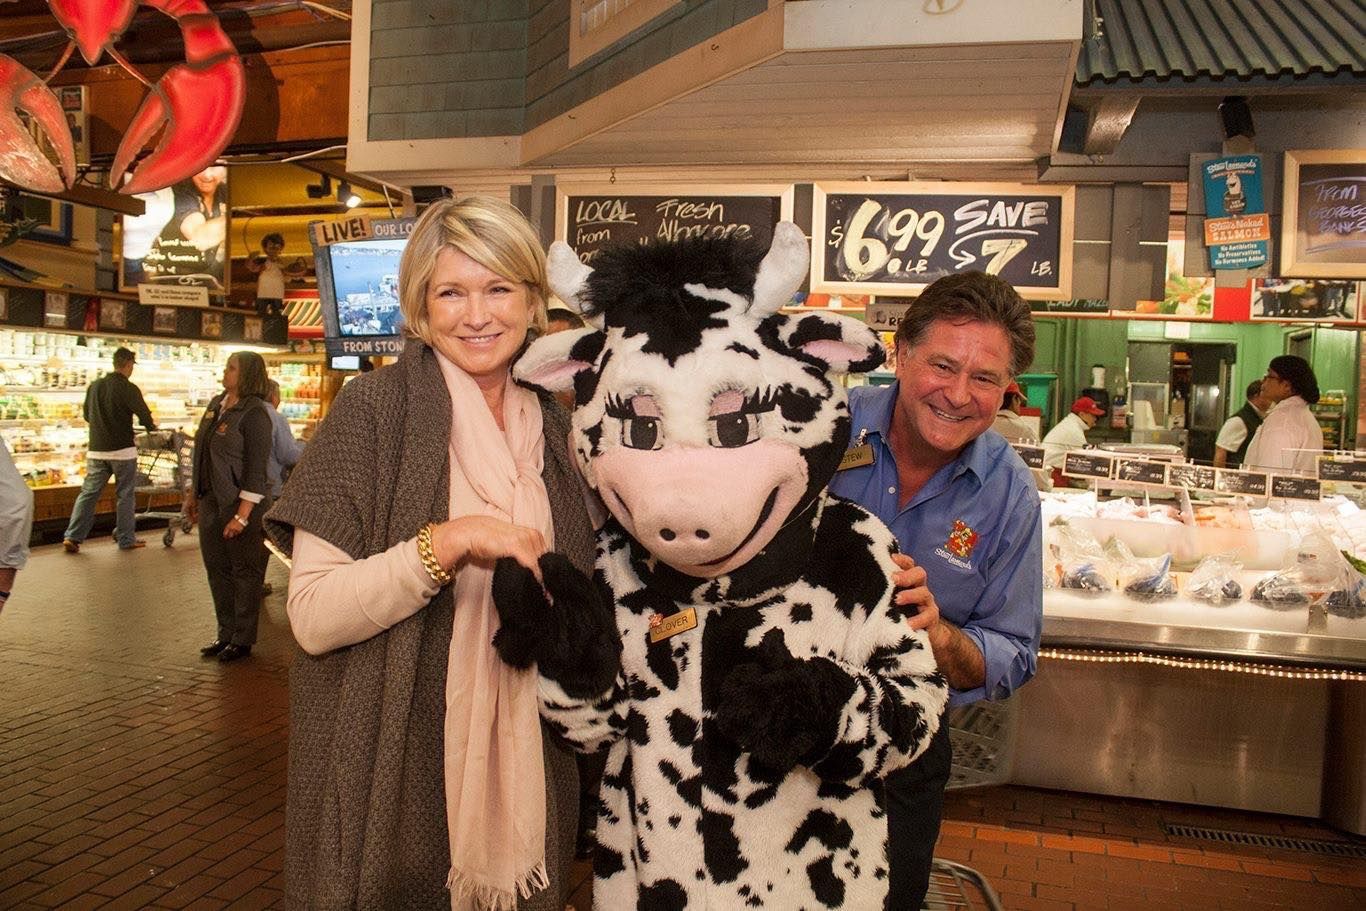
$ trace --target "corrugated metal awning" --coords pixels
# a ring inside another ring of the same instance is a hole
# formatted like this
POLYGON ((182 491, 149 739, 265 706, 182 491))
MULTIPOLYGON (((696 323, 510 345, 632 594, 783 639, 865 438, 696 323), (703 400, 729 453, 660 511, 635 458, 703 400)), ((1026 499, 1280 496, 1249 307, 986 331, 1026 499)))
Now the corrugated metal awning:
POLYGON ((286 292, 284 310, 289 326, 289 337, 294 338, 314 338, 322 336, 321 303, 316 292, 286 292))
POLYGON ((1076 80, 1079 85, 1206 77, 1295 77, 1313 74, 1366 74, 1366 0, 1092 0, 1098 23, 1087 23, 1077 63, 1076 80))

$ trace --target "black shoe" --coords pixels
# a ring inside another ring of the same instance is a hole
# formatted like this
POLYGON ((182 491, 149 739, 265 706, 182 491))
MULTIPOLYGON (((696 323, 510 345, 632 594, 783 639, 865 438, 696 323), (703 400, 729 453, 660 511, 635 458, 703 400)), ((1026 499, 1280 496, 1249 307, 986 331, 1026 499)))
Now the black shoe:
POLYGON ((233 661, 251 655, 251 646, 232 644, 228 644, 222 648, 218 655, 218 661, 224 663, 233 661))
POLYGON ((200 654, 205 657, 212 657, 217 655, 225 649, 229 644, 225 642, 216 640, 200 649, 200 654))

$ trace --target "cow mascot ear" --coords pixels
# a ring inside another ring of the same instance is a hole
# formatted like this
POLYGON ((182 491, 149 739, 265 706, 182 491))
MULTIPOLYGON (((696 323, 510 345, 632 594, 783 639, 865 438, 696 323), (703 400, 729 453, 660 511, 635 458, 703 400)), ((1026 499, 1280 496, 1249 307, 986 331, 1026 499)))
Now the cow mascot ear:
POLYGON ((603 344, 603 333, 593 327, 574 330, 566 330, 539 338, 530 345, 513 367, 514 378, 520 383, 551 393, 573 389, 575 376, 582 371, 592 369, 594 361, 603 344))
MULTIPOLYGON (((868 372, 884 362, 885 354, 878 333, 855 319, 834 314, 813 313, 784 317, 777 330, 778 338, 792 351, 818 364, 823 371, 839 374, 868 372)), ((781 222, 775 226, 772 243, 757 271, 750 314, 760 318, 778 314, 781 308, 788 305, 806 277, 809 260, 809 245, 801 229, 791 222, 781 222)))

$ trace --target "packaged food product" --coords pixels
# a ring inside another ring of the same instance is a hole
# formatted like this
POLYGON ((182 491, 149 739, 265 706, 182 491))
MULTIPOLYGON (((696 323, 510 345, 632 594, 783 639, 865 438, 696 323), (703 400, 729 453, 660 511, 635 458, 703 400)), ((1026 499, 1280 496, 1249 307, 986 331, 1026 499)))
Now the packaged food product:
POLYGON ((1217 605, 1227 604, 1241 599, 1243 592, 1242 586, 1237 580, 1237 576, 1242 570, 1242 564, 1231 554, 1217 554, 1205 557, 1196 566, 1190 576, 1187 594, 1193 599, 1217 605))
POLYGON ((1165 555, 1158 558, 1134 558, 1121 568, 1121 580, 1127 580, 1124 586, 1125 593, 1130 597, 1144 601, 1152 601, 1175 597, 1177 593, 1176 585, 1170 575, 1171 555, 1165 555))

